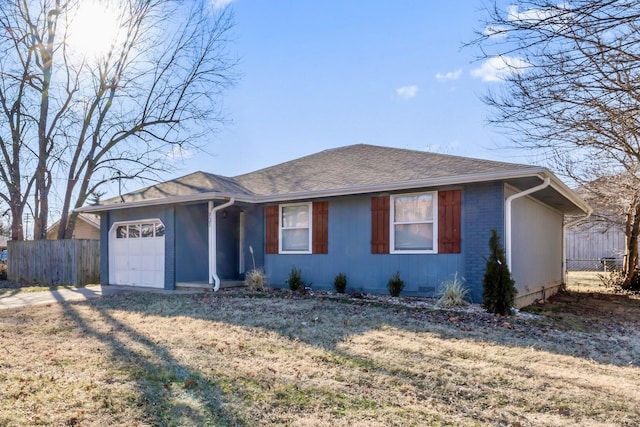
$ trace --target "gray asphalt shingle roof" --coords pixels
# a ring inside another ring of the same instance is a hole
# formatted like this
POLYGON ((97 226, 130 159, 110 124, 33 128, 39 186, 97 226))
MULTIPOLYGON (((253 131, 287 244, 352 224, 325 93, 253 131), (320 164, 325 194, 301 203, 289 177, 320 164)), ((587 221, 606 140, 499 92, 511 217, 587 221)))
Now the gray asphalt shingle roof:
MULTIPOLYGON (((228 177, 202 172, 194 173, 103 201, 98 205, 84 207, 80 211, 97 211, 115 208, 125 203, 129 206, 208 200, 235 197, 238 201, 259 202, 279 200, 293 200, 312 197, 325 197, 374 191, 384 191, 494 180, 504 180, 517 187, 527 188, 540 184, 541 176, 551 174, 544 169, 536 166, 477 159, 419 151, 360 144, 328 150, 234 177, 228 177)), ((571 190, 567 188, 558 190, 549 188, 536 194, 542 201, 568 211, 577 210, 584 211, 583 203, 571 195, 571 190)), ((567 187, 554 177, 560 187, 567 187)))
POLYGON ((121 197, 115 197, 101 202, 101 204, 106 204, 121 203, 123 198, 125 202, 132 202, 170 197, 186 197, 204 193, 216 193, 252 196, 252 194, 245 189, 231 178, 203 172, 196 172, 191 174, 128 193, 121 197))
POLYGON ((412 150, 358 144, 324 151, 277 165, 253 172, 234 177, 237 182, 254 194, 264 196, 314 191, 333 190, 361 186, 404 182, 418 180, 460 176, 485 173, 532 169, 539 169, 532 166, 476 159, 412 150))

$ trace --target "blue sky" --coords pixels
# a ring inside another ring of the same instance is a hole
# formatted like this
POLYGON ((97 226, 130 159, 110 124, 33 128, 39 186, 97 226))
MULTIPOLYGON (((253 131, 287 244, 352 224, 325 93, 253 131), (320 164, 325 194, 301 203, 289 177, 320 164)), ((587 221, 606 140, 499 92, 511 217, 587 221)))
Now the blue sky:
POLYGON ((235 16, 234 41, 229 47, 241 59, 237 71, 242 75, 236 86, 227 92, 224 99, 225 111, 231 122, 212 138, 206 149, 211 155, 193 154, 170 178, 199 170, 232 176, 272 165, 333 147, 362 143, 440 152, 457 155, 507 161, 525 161, 495 147, 506 140, 497 131, 485 124, 487 109, 479 99, 489 85, 500 85, 480 70, 483 64, 474 61, 474 50, 461 48, 463 42, 472 39, 482 17, 480 2, 461 2, 438 0, 367 1, 217 0, 233 8, 235 16))

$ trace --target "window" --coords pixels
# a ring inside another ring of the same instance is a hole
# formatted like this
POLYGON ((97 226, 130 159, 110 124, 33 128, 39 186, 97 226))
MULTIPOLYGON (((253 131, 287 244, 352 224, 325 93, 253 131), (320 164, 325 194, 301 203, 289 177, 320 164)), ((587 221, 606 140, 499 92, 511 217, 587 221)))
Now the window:
POLYGON ((435 253, 437 249, 435 246, 437 229, 435 217, 437 210, 436 192, 393 196, 391 200, 391 219, 390 223, 391 253, 435 253))
POLYGON ((139 238, 145 238, 160 237, 164 236, 164 225, 160 222, 154 222, 151 221, 147 222, 143 222, 124 224, 120 224, 116 226, 116 239, 139 238))
POLYGON ((280 246, 279 251, 282 253, 311 253, 311 203, 303 203, 301 204, 281 205, 279 218, 280 236, 280 246))

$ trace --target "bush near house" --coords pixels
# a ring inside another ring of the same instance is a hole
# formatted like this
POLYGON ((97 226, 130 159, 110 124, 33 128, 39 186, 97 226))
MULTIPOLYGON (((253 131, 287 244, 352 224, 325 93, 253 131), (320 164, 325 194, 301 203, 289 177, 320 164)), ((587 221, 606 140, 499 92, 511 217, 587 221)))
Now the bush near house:
POLYGON ((306 285, 306 281, 303 280, 301 276, 301 269, 297 269, 293 266, 289 274, 289 278, 285 281, 289 287, 291 291, 296 291, 300 289, 304 289, 306 285))
POLYGON ((339 273, 335 276, 333 285, 336 292, 341 294, 345 293, 346 288, 347 284, 347 276, 343 273, 339 273))
POLYGON ((442 307, 455 307, 467 305, 469 304, 468 297, 469 290, 464 285, 464 279, 459 278, 457 272, 452 279, 443 282, 438 292, 439 298, 437 304, 442 307))
POLYGON ((244 282, 245 286, 249 289, 253 291, 262 291, 266 290, 267 286, 267 279, 265 274, 263 270, 259 268, 258 269, 254 268, 246 274, 244 282))
POLYGON ((483 281, 483 306, 487 311, 495 314, 506 315, 512 314, 512 309, 516 292, 515 283, 507 266, 504 248, 500 243, 496 229, 491 229, 491 237, 489 241, 490 255, 486 260, 487 264, 483 281))
POLYGON ((392 297, 398 297, 402 291, 404 287, 404 281, 400 278, 400 274, 397 270, 388 281, 388 288, 389 292, 392 297))

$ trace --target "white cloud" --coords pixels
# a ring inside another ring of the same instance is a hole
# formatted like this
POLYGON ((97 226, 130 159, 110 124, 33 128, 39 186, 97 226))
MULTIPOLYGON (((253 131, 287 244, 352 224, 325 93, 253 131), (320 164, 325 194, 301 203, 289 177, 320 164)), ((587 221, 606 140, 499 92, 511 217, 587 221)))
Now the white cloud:
POLYGON ((512 75, 524 73, 531 65, 522 58, 505 56, 495 56, 483 62, 480 67, 472 70, 470 74, 475 78, 479 78, 486 82, 495 82, 502 81, 512 75))
POLYGON ((435 144, 427 145, 426 150, 428 152, 443 154, 452 154, 460 150, 460 144, 458 140, 454 140, 447 144, 435 144))
POLYGON ((552 25, 557 25, 561 24, 571 15, 566 12, 571 9, 569 3, 559 3, 555 6, 550 6, 546 8, 535 8, 519 11, 519 7, 516 5, 509 6, 507 10, 507 18, 509 21, 524 24, 531 24, 542 23, 552 25))
POLYGON ((186 148, 182 146, 178 145, 173 145, 171 150, 165 154, 168 161, 182 161, 191 158, 194 154, 186 148))
POLYGON ((462 69, 458 69, 458 70, 452 72, 442 73, 436 73, 435 77, 436 79, 441 81, 452 80, 456 80, 460 78, 462 74, 462 69))
POLYGON ((497 25, 489 25, 484 29, 483 34, 484 35, 488 37, 499 38, 503 38, 507 36, 508 27, 497 25))
POLYGON ((236 0, 211 0, 211 3, 214 8, 219 9, 224 8, 236 0))
POLYGON ((417 86, 413 85, 411 86, 406 86, 396 89, 396 93, 398 97, 405 99, 408 99, 413 98, 416 96, 419 89, 417 86))

